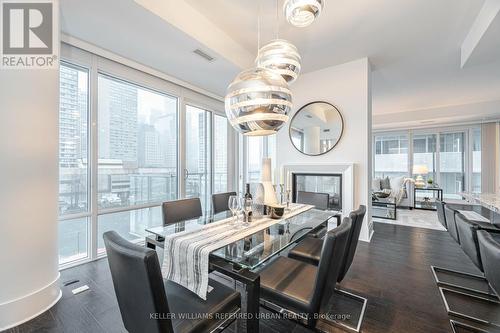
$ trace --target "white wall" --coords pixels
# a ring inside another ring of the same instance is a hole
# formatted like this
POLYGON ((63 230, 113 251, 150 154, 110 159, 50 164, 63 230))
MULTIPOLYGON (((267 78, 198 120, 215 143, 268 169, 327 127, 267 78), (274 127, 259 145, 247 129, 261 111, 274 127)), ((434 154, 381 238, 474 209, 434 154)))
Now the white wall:
POLYGON ((36 316, 54 304, 60 297, 58 265, 57 225, 58 183, 58 100, 59 83, 58 70, 0 70, 0 185, 0 210, 1 214, 0 227, 0 331, 36 316))
POLYGON ((338 145, 329 153, 319 156, 307 156, 302 154, 295 149, 289 139, 289 125, 277 133, 277 168, 290 164, 314 164, 355 163, 354 181, 355 185, 354 201, 355 207, 361 204, 367 205, 368 211, 361 233, 360 240, 369 241, 372 232, 371 223, 371 200, 369 191, 371 180, 371 77, 370 65, 367 58, 358 60, 301 75, 291 87, 294 107, 291 116, 302 106, 312 101, 324 101, 336 105, 344 117, 344 133, 338 145))

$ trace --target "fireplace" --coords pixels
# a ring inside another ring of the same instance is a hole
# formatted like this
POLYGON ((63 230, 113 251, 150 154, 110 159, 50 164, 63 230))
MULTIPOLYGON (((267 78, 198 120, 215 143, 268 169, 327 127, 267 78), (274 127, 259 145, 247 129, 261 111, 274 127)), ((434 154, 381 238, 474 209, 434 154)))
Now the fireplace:
POLYGON ((320 193, 325 193, 329 195, 329 199, 328 210, 342 210, 343 205, 342 204, 342 174, 338 173, 314 173, 292 172, 292 198, 293 202, 296 202, 298 192, 302 191, 320 193))

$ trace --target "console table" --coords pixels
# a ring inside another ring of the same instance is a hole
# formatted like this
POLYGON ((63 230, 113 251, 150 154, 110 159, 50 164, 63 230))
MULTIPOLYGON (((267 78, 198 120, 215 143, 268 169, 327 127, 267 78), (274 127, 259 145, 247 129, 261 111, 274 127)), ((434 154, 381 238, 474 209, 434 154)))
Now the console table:
POLYGON ((431 210, 436 210, 436 199, 443 200, 443 189, 436 187, 414 187, 414 209, 431 210), (427 193, 432 195, 422 196, 418 196, 418 193, 427 193))

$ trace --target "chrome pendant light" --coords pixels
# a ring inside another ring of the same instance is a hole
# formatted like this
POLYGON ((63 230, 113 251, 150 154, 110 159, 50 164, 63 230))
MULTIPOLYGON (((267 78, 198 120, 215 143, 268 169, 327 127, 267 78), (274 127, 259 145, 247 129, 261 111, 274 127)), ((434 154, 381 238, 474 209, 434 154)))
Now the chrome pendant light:
POLYGON ((325 0, 286 0, 283 7, 284 13, 287 21, 291 24, 297 27, 305 27, 310 25, 320 14, 324 7, 325 0))
POLYGON ((300 72, 301 66, 301 58, 296 47, 288 41, 281 39, 275 39, 265 45, 260 49, 256 62, 257 66, 269 69, 275 71, 283 77, 287 83, 291 84, 296 80, 300 72))
POLYGON ((234 128, 244 135, 251 136, 264 136, 274 134, 289 120, 288 114, 292 106, 292 95, 284 78, 279 74, 269 69, 257 67, 243 71, 238 75, 228 87, 225 99, 225 109, 228 120, 234 128))
POLYGON ((270 69, 278 73, 290 84, 296 80, 300 72, 301 66, 301 58, 296 47, 288 41, 283 39, 279 39, 279 0, 276 0, 276 10, 275 39, 271 41, 259 49, 257 58, 256 59, 256 66, 270 69))
MULTIPOLYGON (((257 67, 246 70, 240 73, 232 82, 228 87, 225 99, 225 109, 228 120, 235 129, 244 135, 249 136, 265 136, 274 134, 281 129, 289 119, 288 115, 292 106, 292 95, 287 82, 281 74, 283 73, 292 77, 292 71, 288 72, 284 65, 282 69, 286 70, 286 73, 262 67, 259 59, 262 59, 260 53, 260 14, 258 20, 257 63, 257 67)), ((273 56, 273 50, 268 50, 266 58, 273 56)), ((259 14, 260 12, 260 0, 259 2, 259 14)))

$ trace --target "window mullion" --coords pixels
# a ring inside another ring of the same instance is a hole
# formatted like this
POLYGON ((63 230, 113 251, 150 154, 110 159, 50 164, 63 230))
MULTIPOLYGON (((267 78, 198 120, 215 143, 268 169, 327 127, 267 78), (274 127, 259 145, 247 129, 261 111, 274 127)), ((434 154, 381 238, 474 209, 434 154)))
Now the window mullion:
POLYGON ((90 72, 90 90, 90 125, 89 127, 90 131, 89 135, 90 141, 90 152, 88 152, 90 160, 90 209, 91 214, 90 229, 90 257, 92 261, 98 257, 97 248, 98 241, 97 237, 98 233, 98 154, 98 72, 97 65, 98 61, 96 56, 92 56, 92 62, 90 72))

